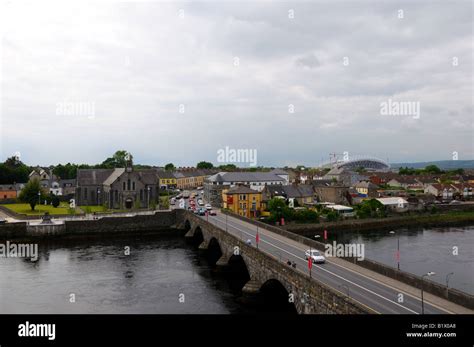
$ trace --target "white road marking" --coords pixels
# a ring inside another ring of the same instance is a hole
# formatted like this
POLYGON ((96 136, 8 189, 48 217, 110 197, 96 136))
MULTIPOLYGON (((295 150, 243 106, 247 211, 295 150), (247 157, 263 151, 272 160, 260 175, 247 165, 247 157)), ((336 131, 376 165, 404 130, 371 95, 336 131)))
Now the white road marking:
MULTIPOLYGON (((316 267, 341 279, 374 295, 379 297, 400 307, 415 314, 419 314, 419 313, 406 307, 379 294, 374 292, 371 290, 364 287, 345 278, 319 266, 316 267)), ((292 253, 273 244, 260 238, 260 241, 267 243, 275 248, 276 248, 295 257, 296 258, 304 261, 306 260, 292 253)), ((235 226, 229 226, 244 233, 251 236, 255 236, 235 226)), ((212 218, 219 222, 224 223, 224 222, 216 218, 212 218)))

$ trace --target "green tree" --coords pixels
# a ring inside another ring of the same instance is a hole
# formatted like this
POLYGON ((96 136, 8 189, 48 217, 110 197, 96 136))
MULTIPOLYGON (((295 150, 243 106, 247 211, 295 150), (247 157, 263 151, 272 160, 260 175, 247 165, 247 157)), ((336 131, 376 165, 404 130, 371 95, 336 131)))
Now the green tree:
POLYGON ((175 171, 176 168, 175 167, 173 163, 169 163, 165 165, 165 170, 168 171, 175 171))
POLYGON ((223 171, 235 171, 237 168, 237 166, 233 164, 227 164, 223 165, 220 165, 218 168, 223 171))
POLYGON ((4 163, 0 163, 0 184, 5 184, 20 183, 27 182, 29 177, 29 173, 31 172, 31 168, 23 163, 22 163, 17 157, 13 156, 6 159, 4 163))
POLYGON ((32 211, 34 211, 35 207, 39 200, 44 200, 47 196, 45 192, 42 188, 38 179, 33 179, 28 182, 20 193, 19 198, 20 202, 28 203, 30 206, 32 211), (39 191, 40 195, 37 195, 39 191))
POLYGON ((377 200, 375 199, 372 199, 368 200, 364 200, 363 202, 356 206, 356 213, 357 217, 363 219, 363 218, 380 217, 384 217, 386 213, 385 206, 377 200))
POLYGON ((438 174, 442 173, 442 170, 438 167, 435 165, 429 165, 425 167, 424 171, 427 173, 436 174, 438 174))
POLYGON ((211 169, 213 168, 213 164, 209 162, 203 161, 202 161, 198 163, 196 167, 198 168, 196 169, 211 169))
POLYGON ((268 201, 268 209, 271 215, 272 219, 277 220, 282 217, 286 220, 292 220, 293 218, 293 209, 289 208, 286 204, 285 200, 280 198, 274 198, 268 201))
POLYGON ((127 156, 129 156, 132 161, 133 157, 130 153, 125 150, 119 150, 115 152, 115 154, 111 157, 107 158, 105 161, 100 164, 100 167, 105 168, 122 168, 126 166, 127 162, 127 156))
POLYGON ((51 203, 54 208, 56 208, 60 205, 60 201, 58 197, 59 196, 53 195, 52 200, 51 198, 51 203))

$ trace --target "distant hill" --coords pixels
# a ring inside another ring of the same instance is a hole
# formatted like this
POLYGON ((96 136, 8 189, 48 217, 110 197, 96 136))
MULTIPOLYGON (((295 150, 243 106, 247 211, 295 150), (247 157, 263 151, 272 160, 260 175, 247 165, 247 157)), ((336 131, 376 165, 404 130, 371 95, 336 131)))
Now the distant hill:
POLYGON ((448 170, 461 168, 464 169, 474 169, 474 160, 444 160, 440 161, 421 162, 409 163, 390 163, 392 169, 397 169, 400 167, 407 167, 417 169, 424 168, 429 165, 434 165, 438 166, 441 170, 448 170))

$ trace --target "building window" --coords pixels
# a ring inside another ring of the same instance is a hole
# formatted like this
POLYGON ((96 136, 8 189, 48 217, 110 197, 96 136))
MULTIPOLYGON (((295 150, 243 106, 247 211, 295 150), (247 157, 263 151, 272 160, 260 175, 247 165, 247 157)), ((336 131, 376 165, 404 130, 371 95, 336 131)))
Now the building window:
POLYGON ((127 190, 131 190, 131 182, 129 178, 127 181, 127 190))
POLYGON ((126 184, 127 183, 123 182, 123 189, 125 192, 126 188, 126 184))
POLYGON ((132 184, 133 187, 132 190, 135 190, 136 185, 135 187, 135 181, 133 181, 132 184))
POLYGON ((88 193, 87 188, 84 188, 84 198, 87 200, 88 193))

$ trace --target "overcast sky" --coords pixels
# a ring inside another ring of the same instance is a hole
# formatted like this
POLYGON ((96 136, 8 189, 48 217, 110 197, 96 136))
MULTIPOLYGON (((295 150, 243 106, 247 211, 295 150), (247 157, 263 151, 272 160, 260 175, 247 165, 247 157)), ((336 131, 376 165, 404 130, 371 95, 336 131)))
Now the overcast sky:
POLYGON ((258 165, 317 165, 331 153, 367 154, 394 162, 451 159, 455 151, 460 159, 473 159, 473 22, 472 1, 352 1, 304 2, 240 1, 224 4, 220 2, 94 1, 3 1, 0 10, 1 40, 1 161, 18 151, 23 161, 31 165, 73 162, 98 163, 119 149, 129 150, 138 163, 161 165, 171 161, 176 165, 195 165, 200 159, 217 163, 217 151, 224 148, 257 150, 258 165), (381 103, 391 101, 420 103, 420 115, 381 115, 381 103))

